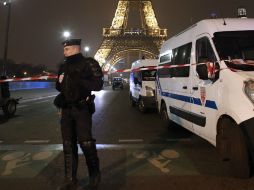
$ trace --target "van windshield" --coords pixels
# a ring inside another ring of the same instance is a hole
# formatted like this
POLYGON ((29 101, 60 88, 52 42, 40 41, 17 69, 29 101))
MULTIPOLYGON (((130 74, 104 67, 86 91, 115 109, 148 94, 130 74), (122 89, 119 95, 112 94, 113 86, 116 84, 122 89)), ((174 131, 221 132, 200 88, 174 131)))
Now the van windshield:
POLYGON ((145 70, 147 71, 142 71, 142 80, 145 81, 155 81, 156 74, 156 70, 145 70))
POLYGON ((219 56, 221 60, 225 60, 225 62, 229 68, 246 71, 254 71, 254 31, 230 31, 228 32, 216 32, 214 35, 214 43, 218 52, 219 56))

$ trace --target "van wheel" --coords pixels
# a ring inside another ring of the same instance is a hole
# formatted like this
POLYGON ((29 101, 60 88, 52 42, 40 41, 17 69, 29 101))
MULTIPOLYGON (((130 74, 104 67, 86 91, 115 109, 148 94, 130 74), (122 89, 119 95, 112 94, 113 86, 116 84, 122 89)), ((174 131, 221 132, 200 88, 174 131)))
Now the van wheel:
POLYGON ((142 98, 140 98, 138 102, 138 108, 140 112, 145 113, 147 110, 144 104, 144 102, 142 98))
POLYGON ((169 126, 170 122, 167 111, 166 104, 163 102, 161 106, 160 113, 160 115, 162 119, 167 126, 169 126))
POLYGON ((7 103, 3 106, 3 110, 4 114, 8 117, 12 117, 15 113, 16 111, 16 102, 12 100, 11 100, 7 101, 7 103))
POLYGON ((229 160, 231 167, 231 172, 233 176, 241 178, 246 178, 250 177, 250 162, 249 155, 244 135, 241 128, 233 121, 229 118, 225 118, 219 123, 217 135, 216 139, 217 143, 216 147, 221 156, 223 160, 229 160))

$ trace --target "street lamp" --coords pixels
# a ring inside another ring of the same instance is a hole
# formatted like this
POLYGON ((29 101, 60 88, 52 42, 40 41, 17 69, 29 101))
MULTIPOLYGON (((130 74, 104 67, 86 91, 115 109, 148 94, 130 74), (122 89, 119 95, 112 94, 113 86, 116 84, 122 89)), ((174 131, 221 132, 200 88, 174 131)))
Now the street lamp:
POLYGON ((84 47, 85 55, 86 56, 87 56, 90 49, 88 46, 86 46, 84 47))
POLYGON ((63 33, 63 37, 66 39, 70 38, 71 34, 69 31, 64 31, 63 33))
POLYGON ((2 0, 3 5, 7 7, 8 11, 6 25, 5 43, 4 48, 3 66, 2 75, 5 76, 6 76, 6 66, 7 62, 8 50, 8 46, 9 30, 10 23, 11 9, 11 1, 9 0, 4 0, 4 1, 2 0))

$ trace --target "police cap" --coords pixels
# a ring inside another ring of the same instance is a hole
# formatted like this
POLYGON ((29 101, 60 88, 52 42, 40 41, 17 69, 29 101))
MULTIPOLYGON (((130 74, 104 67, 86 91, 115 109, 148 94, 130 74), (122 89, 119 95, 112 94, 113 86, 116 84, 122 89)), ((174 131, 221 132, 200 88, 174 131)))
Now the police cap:
POLYGON ((80 47, 81 43, 81 39, 70 39, 66 40, 63 42, 62 43, 64 47, 66 46, 79 45, 80 47))

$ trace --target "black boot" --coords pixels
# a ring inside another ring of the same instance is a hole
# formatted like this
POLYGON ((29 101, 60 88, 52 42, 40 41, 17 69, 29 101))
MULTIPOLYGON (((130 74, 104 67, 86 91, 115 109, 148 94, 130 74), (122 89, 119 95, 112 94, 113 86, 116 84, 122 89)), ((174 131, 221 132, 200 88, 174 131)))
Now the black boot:
POLYGON ((63 145, 64 151, 65 172, 65 178, 63 184, 60 188, 60 190, 72 190, 76 189, 77 185, 77 179, 76 174, 77 176, 78 160, 78 150, 77 145, 72 143, 69 141, 64 141, 63 145))
POLYGON ((101 177, 99 166, 99 159, 97 155, 97 152, 95 142, 94 140, 90 140, 92 141, 88 141, 80 142, 80 146, 85 156, 88 169, 89 177, 89 185, 92 190, 96 190, 98 187, 101 177))
POLYGON ((58 189, 59 190, 77 190, 78 185, 77 187, 77 181, 68 179, 65 179, 62 184, 58 189))

